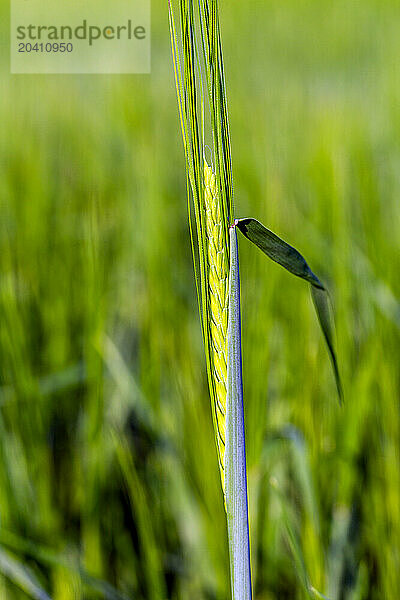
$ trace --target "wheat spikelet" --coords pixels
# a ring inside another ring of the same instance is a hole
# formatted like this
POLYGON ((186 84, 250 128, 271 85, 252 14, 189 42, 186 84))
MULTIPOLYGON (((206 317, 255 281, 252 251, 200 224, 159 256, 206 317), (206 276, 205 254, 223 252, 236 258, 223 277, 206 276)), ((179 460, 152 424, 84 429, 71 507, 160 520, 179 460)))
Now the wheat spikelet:
POLYGON ((221 210, 216 179, 212 170, 205 161, 204 168, 207 247, 209 291, 211 351, 212 377, 216 394, 211 394, 214 402, 214 411, 216 431, 216 437, 222 485, 224 491, 225 422, 226 418, 227 368, 226 346, 228 319, 228 291, 229 269, 228 253, 225 242, 221 210))

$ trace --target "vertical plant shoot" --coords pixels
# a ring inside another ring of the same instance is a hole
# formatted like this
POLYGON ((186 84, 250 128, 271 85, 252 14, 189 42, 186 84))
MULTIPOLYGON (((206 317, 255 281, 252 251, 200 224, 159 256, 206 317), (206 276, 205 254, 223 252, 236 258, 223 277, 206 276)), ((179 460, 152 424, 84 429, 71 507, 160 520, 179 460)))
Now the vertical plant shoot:
POLYGON ((342 395, 339 374, 333 340, 333 327, 326 289, 310 268, 300 253, 254 219, 240 219, 233 222, 234 213, 230 140, 217 0, 178 0, 180 20, 176 24, 171 1, 169 7, 171 41, 181 127, 185 152, 188 188, 189 219, 201 321, 217 451, 227 519, 232 600, 252 600, 251 582, 244 416, 242 376, 240 290, 237 229, 271 259, 310 284, 314 303, 331 357, 339 395, 342 395))
POLYGON ((189 215, 203 335, 217 451, 227 518, 232 594, 233 600, 251 600, 251 586, 245 445, 242 387, 240 325, 240 295, 236 230, 231 228, 233 209, 230 145, 221 44, 218 17, 218 6, 216 0, 179 0, 180 40, 178 36, 172 5, 170 3, 170 29, 180 116, 186 159, 188 181, 189 215), (208 151, 212 155, 211 165, 206 160, 206 138, 208 151))

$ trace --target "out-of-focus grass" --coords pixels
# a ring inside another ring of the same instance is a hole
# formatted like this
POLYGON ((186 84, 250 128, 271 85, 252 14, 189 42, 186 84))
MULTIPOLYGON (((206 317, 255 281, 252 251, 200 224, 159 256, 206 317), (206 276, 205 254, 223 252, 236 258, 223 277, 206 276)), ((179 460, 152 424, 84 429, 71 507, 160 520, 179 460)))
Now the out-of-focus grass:
MULTIPOLYGON (((151 76, 9 76, 4 44, 0 100, 0 538, 3 555, 0 596, 8 600, 27 598, 9 565, 24 565, 30 578, 57 600, 126 596, 137 599, 227 598, 229 589, 225 526, 195 297, 186 214, 184 170, 169 49, 167 7, 160 2, 153 6, 153 64, 151 76)), ((254 215, 301 250, 318 274, 323 264, 336 306, 339 351, 346 394, 345 408, 338 409, 328 359, 305 287, 268 262, 243 240, 241 244, 245 396, 255 597, 260 600, 306 597, 294 566, 303 563, 312 585, 333 600, 391 599, 400 598, 399 366, 400 362, 400 141, 400 10, 396 1, 271 2, 221 4, 231 123, 237 216, 254 215), (292 557, 288 525, 303 556, 292 557)), ((2 3, 2 34, 6 40, 7 11, 2 3)))

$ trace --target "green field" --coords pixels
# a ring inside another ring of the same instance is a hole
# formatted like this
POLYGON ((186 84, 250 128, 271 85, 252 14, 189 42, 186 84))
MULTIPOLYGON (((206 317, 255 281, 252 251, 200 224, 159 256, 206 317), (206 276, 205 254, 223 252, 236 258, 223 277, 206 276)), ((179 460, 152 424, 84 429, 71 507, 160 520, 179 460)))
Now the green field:
MULTIPOLYGON (((154 0, 152 8, 152 74, 147 76, 10 76, 8 61, 8 6, 1 1, 0 160, 0 600, 52 599, 225 600, 230 596, 226 529, 209 400, 188 229, 185 168, 174 86, 166 1, 154 0)), ((307 575, 312 586, 331 600, 396 600, 400 599, 400 3, 394 0, 270 0, 245 3, 220 1, 232 143, 236 215, 256 217, 302 252, 315 272, 328 284, 335 306, 339 357, 345 393, 344 407, 339 407, 329 360, 306 286, 240 239, 245 402, 254 600, 307 599, 302 582, 307 575)))

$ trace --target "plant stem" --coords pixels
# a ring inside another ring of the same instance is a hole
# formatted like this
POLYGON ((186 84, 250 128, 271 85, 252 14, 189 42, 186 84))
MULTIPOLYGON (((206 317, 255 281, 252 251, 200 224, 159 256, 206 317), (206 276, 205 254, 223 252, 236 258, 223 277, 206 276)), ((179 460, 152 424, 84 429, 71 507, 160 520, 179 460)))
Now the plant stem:
POLYGON ((231 573, 232 600, 252 600, 251 581, 247 487, 244 417, 242 374, 241 337, 240 284, 236 226, 231 226, 230 231, 230 261, 228 336, 227 342, 228 350, 226 432, 225 467, 225 486, 229 549, 231 573))

